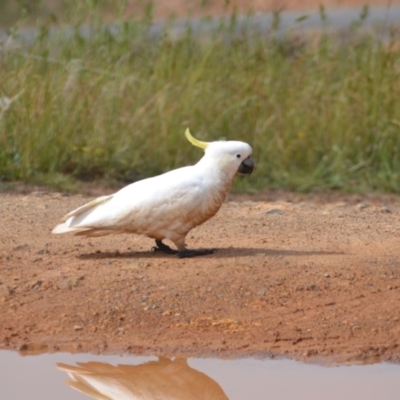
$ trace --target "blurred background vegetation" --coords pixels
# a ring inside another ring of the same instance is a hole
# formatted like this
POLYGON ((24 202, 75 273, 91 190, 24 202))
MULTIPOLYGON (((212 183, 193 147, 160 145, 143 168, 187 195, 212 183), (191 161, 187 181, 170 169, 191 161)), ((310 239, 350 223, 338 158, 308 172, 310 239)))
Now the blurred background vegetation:
POLYGON ((0 27, 4 29, 9 28, 22 19, 28 19, 33 24, 36 17, 48 17, 52 14, 59 13, 62 5, 61 1, 47 0, 48 1, 36 0, 0 0, 0 27))
POLYGON ((21 181, 45 184, 58 188, 79 190, 84 182, 96 180, 117 186, 196 162, 202 154, 185 141, 184 130, 189 127, 195 136, 203 140, 233 139, 247 141, 253 146, 256 170, 250 179, 239 179, 235 185, 236 190, 256 191, 268 188, 284 188, 297 191, 338 190, 346 192, 399 192, 400 186, 400 35, 395 29, 383 39, 371 31, 362 31, 362 20, 367 9, 360 11, 360 20, 344 33, 336 34, 323 30, 300 34, 294 30, 278 35, 279 13, 275 13, 274 23, 267 33, 244 28, 237 34, 237 15, 233 13, 205 38, 197 36, 190 27, 177 36, 167 27, 158 39, 148 35, 153 18, 151 3, 145 3, 139 17, 126 16, 126 4, 92 0, 54 2, 22 1, 18 2, 1 2, 0 14, 12 35, 0 45, 0 182, 21 181), (37 32, 26 35, 26 25, 34 25, 37 32))

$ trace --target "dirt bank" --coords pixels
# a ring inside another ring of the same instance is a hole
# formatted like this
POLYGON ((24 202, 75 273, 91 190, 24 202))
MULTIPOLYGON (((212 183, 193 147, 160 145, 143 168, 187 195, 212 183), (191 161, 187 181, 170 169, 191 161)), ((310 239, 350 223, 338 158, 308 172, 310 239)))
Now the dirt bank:
POLYGON ((400 360, 400 200, 393 197, 301 197, 291 194, 266 193, 257 197, 232 197, 215 218, 189 234, 188 245, 192 247, 214 247, 218 249, 214 255, 191 259, 182 259, 150 252, 153 243, 150 239, 125 235, 94 239, 51 235, 50 231, 64 213, 87 201, 88 197, 36 192, 30 194, 0 193, 0 347, 4 349, 25 349, 37 351, 128 352, 139 354, 244 356, 249 355, 282 355, 306 359, 325 357, 340 361, 357 361, 400 360))

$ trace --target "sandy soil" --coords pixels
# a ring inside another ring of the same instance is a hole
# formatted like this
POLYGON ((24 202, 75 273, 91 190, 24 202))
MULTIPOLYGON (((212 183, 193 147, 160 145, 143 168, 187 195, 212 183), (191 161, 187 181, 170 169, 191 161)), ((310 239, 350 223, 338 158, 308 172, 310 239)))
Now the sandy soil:
POLYGON ((215 218, 188 234, 188 246, 196 248, 216 247, 215 255, 184 260, 152 252, 153 241, 145 237, 123 235, 92 239, 63 235, 51 235, 50 231, 64 213, 87 201, 89 197, 79 195, 69 196, 37 190, 31 194, 0 193, 0 348, 34 351, 131 352, 137 354, 245 356, 280 355, 310 360, 357 361, 400 360, 400 199, 393 196, 344 197, 336 196, 300 196, 288 193, 264 193, 256 197, 232 196, 215 218))
MULTIPOLYGON (((218 249, 214 255, 184 260, 151 252, 151 239, 125 235, 95 239, 51 235, 50 231, 63 214, 88 200, 86 196, 68 196, 42 191, 27 193, 0 193, 0 348, 20 350, 26 352, 61 351, 84 352, 131 352, 136 354, 246 356, 281 355, 314 361, 369 362, 384 360, 400 361, 400 199, 393 196, 300 196, 288 193, 264 193, 256 197, 232 196, 216 217, 191 233, 187 243, 192 247, 214 247, 218 249)), ((184 1, 161 2, 156 0, 154 12, 157 19, 167 16, 172 12, 177 15, 222 14, 224 1, 206 1, 203 8, 184 1)), ((321 1, 275 1, 231 1, 240 13, 249 9, 262 12, 279 9, 316 9, 321 1)), ((328 7, 338 6, 387 5, 390 1, 328 0, 321 2, 328 7)))

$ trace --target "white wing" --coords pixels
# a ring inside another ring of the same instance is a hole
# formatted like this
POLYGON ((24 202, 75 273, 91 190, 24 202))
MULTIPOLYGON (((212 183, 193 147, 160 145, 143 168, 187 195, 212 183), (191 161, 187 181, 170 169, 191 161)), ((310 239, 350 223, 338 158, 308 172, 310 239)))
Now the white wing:
POLYGON ((77 233, 92 230, 103 230, 104 234, 130 231, 128 232, 147 233, 165 228, 174 229, 171 225, 183 223, 188 218, 192 218, 198 210, 204 208, 204 195, 207 191, 205 181, 194 167, 184 167, 155 177, 136 182, 124 188, 112 195, 100 197, 68 213, 64 218, 64 223, 58 225, 53 229, 53 233, 75 232, 77 233))

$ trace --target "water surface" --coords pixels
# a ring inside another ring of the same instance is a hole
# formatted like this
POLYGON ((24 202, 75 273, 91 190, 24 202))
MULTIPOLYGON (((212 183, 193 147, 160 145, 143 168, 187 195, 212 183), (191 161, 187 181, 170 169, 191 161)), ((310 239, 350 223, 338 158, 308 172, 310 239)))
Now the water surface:
POLYGON ((83 400, 106 394, 114 399, 153 399, 156 392, 163 392, 170 399, 213 399, 248 400, 329 399, 373 400, 377 399, 394 400, 400 399, 400 365, 386 363, 370 365, 361 365, 326 367, 287 360, 271 360, 243 359, 229 360, 193 358, 187 359, 171 359, 154 357, 120 356, 99 356, 87 354, 74 354, 60 353, 35 356, 21 356, 17 352, 0 351, 0 399, 14 400, 31 399, 83 400), (70 377, 66 372, 67 368, 77 369, 70 377), (83 394, 71 386, 78 386, 89 394, 83 394), (63 370, 56 368, 61 362, 63 370))

